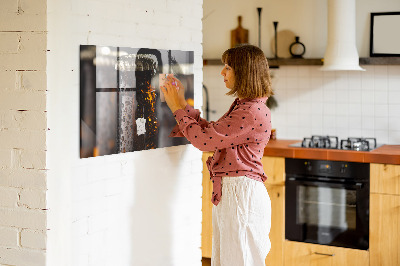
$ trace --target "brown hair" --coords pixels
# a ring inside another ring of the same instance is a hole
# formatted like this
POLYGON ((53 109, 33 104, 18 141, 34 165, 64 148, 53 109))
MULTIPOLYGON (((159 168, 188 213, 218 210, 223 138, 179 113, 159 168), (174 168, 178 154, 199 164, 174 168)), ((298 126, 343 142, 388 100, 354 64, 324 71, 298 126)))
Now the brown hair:
POLYGON ((234 70, 235 80, 234 88, 229 91, 226 95, 233 95, 240 98, 250 98, 252 99, 262 97, 268 97, 274 94, 271 87, 271 80, 269 70, 268 62, 262 50, 255 46, 251 45, 241 45, 234 48, 230 48, 224 52, 221 59, 223 63, 228 65, 234 70))

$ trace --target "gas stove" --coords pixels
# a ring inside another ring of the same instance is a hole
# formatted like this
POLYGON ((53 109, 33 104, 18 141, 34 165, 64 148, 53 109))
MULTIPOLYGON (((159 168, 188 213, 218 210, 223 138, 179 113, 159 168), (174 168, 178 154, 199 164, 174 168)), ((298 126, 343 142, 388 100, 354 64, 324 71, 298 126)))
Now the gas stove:
POLYGON ((310 137, 305 137, 302 142, 297 143, 289 145, 293 147, 312 148, 335 149, 345 150, 366 151, 370 151, 377 148, 378 146, 375 138, 350 137, 346 139, 341 139, 340 142, 338 136, 324 136, 314 135, 310 137))

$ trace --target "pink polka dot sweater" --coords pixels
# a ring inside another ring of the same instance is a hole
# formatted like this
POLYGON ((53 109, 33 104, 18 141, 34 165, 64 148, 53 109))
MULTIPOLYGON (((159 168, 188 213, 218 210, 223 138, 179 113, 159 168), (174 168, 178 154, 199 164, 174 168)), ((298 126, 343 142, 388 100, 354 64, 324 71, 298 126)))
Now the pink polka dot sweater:
POLYGON ((207 163, 213 185, 213 193, 211 201, 214 205, 218 205, 222 197, 221 181, 224 176, 245 176, 263 182, 267 179, 261 163, 263 155, 264 149, 270 139, 271 121, 270 111, 266 105, 267 96, 264 98, 235 100, 228 111, 217 122, 209 122, 200 117, 200 111, 192 108, 188 104, 185 109, 180 109, 174 112, 174 116, 179 123, 173 130, 169 137, 186 137, 191 143, 194 146, 202 151, 214 151, 214 155, 208 158, 207 163))

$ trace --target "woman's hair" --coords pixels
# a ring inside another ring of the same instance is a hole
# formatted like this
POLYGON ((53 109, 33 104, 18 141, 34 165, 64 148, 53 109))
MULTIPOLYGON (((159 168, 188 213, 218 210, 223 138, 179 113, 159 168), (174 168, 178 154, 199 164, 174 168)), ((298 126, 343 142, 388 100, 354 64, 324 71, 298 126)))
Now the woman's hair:
POLYGON ((274 94, 271 87, 271 80, 269 70, 268 62, 262 50, 255 46, 251 45, 241 45, 234 48, 229 49, 224 52, 222 56, 222 63, 226 64, 234 70, 235 80, 234 88, 229 91, 226 95, 233 95, 240 98, 250 98, 252 99, 262 97, 268 97, 274 94))

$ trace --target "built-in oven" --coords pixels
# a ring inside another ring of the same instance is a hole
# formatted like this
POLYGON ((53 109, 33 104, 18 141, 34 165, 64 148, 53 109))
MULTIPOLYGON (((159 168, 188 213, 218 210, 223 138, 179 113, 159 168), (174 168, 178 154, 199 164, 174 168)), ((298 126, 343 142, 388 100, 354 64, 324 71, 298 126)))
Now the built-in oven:
POLYGON ((367 250, 369 245, 369 164, 365 163, 299 159, 287 158, 285 162, 286 175, 285 236, 288 240, 312 243, 367 250))

